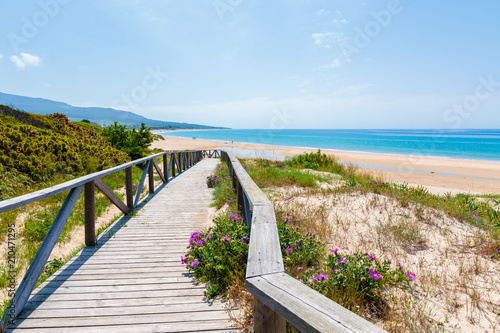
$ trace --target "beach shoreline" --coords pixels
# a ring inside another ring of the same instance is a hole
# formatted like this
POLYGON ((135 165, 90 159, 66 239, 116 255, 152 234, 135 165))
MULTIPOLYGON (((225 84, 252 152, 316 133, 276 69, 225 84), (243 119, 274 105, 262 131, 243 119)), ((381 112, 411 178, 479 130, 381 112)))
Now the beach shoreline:
MULTIPOLYGON (((494 194, 500 194, 500 181, 485 179, 470 178, 462 176, 500 179, 500 162, 419 156, 361 152, 356 152, 327 149, 320 149, 325 153, 334 157, 341 162, 374 166, 378 166, 382 168, 360 168, 365 172, 389 181, 400 183, 406 183, 413 186, 421 185, 426 187, 432 192, 438 194, 451 193, 494 194), (435 173, 459 175, 463 176, 440 175, 435 173), (404 170, 418 170, 423 172, 413 172, 404 170), (398 170, 387 170, 382 167, 392 168, 398 170)), ((307 152, 316 152, 318 148, 307 148, 223 141, 207 140, 164 136, 165 140, 152 142, 151 149, 176 150, 183 150, 231 148, 248 151, 269 151, 270 155, 281 157, 290 157, 307 152)))

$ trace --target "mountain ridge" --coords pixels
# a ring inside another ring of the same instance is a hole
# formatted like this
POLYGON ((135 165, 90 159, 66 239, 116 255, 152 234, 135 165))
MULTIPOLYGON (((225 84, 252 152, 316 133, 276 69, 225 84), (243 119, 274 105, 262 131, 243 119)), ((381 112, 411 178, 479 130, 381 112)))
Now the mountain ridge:
POLYGON ((30 97, 4 93, 0 92, 0 104, 7 105, 28 112, 43 115, 57 113, 65 114, 71 121, 79 121, 86 119, 92 122, 102 125, 107 125, 112 124, 116 121, 121 124, 124 124, 131 127, 139 127, 143 121, 149 127, 161 129, 226 129, 222 127, 216 127, 204 125, 157 120, 150 119, 132 112, 110 108, 92 107, 77 107, 63 102, 37 97, 30 97))

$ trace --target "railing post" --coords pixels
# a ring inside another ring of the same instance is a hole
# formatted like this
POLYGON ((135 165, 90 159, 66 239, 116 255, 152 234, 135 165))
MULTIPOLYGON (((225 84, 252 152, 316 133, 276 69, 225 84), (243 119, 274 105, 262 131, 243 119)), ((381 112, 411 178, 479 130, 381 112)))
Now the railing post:
POLYGON ((85 242, 86 246, 94 246, 96 242, 95 229, 95 196, 94 181, 89 181, 91 182, 86 183, 84 189, 85 213, 85 242))
POLYGON ((149 166, 148 172, 149 188, 149 193, 154 193, 155 189, 154 182, 154 166, 152 161, 151 159, 149 166))
POLYGON ((238 211, 240 215, 240 216, 244 216, 246 217, 245 207, 244 200, 244 195, 242 187, 239 181, 236 176, 236 186, 237 204, 238 211))
POLYGON ((280 316, 275 312, 258 299, 259 298, 254 297, 254 333, 286 333, 286 322, 284 318, 280 316))
POLYGON ((133 210, 134 206, 133 185, 132 176, 132 167, 129 167, 125 169, 126 193, 126 198, 127 206, 132 210, 133 210))
POLYGON ((164 154, 163 157, 163 170, 165 181, 168 182, 168 176, 169 178, 168 172, 169 174, 168 165, 168 154, 164 154))
POLYGON ((176 155, 175 153, 171 153, 171 157, 172 173, 172 177, 175 177, 176 173, 176 155))

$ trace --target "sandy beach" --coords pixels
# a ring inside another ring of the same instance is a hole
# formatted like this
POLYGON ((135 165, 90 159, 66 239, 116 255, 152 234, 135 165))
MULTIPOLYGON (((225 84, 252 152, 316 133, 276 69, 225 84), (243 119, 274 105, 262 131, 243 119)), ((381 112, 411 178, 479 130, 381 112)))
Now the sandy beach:
MULTIPOLYGON (((430 192, 438 194, 450 193, 495 194, 500 194, 500 162, 495 162, 441 158, 399 155, 351 152, 331 150, 321 150, 326 154, 334 156, 340 161, 344 162, 377 166, 382 168, 363 168, 366 172, 382 177, 386 180, 401 183, 405 182, 413 186, 422 185, 428 188, 430 192), (387 170, 382 167, 396 168, 401 170, 387 170), (470 178, 471 177, 491 178, 497 180, 470 178), (418 170, 423 172, 411 172, 403 170, 418 170), (453 174, 451 175, 442 175, 437 173, 453 174)), ((248 156, 253 156, 251 151, 262 151, 267 150, 269 154, 276 156, 292 156, 307 152, 312 152, 318 149, 311 149, 280 146, 253 144, 170 137, 165 137, 165 141, 154 141, 150 148, 160 148, 164 150, 203 149, 214 149, 226 147, 249 151, 248 156)))

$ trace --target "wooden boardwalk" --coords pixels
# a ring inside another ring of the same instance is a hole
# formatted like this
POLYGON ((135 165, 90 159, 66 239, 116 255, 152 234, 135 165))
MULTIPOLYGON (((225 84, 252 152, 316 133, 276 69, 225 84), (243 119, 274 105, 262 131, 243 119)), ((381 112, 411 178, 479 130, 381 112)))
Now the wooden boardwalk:
POLYGON ((14 324, 9 326, 8 332, 168 332, 237 332, 231 325, 220 301, 207 302, 203 295, 204 286, 194 284, 193 279, 179 259, 185 252, 190 233, 210 224, 208 207, 212 200, 211 190, 206 187, 206 178, 214 169, 219 159, 205 159, 168 183, 133 217, 123 217, 98 240, 96 247, 87 247, 33 292, 29 302, 14 324))

